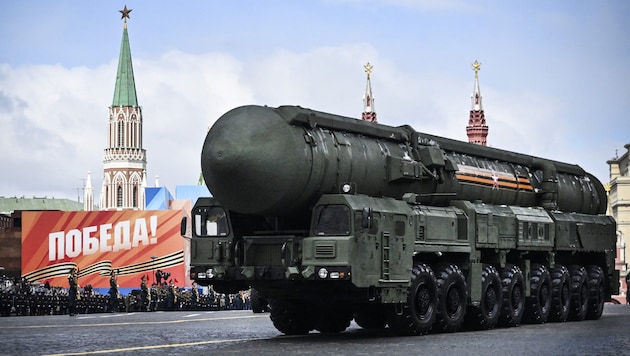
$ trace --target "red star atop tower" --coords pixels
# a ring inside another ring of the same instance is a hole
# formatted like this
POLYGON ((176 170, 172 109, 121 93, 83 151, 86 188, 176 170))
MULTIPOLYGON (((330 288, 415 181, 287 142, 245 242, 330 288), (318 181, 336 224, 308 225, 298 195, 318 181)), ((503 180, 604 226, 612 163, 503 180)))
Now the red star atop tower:
POLYGON ((119 10, 119 11, 122 15, 121 14, 121 19, 125 19, 125 23, 126 22, 126 18, 130 18, 130 12, 134 10, 130 9, 127 9, 126 5, 125 5, 123 10, 119 10))

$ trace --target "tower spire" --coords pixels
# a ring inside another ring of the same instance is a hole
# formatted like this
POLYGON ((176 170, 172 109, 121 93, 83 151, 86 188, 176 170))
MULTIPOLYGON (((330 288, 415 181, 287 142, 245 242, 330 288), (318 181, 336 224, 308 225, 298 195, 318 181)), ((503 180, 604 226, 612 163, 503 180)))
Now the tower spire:
POLYGON ((364 67, 364 69, 367 74, 367 81, 365 93, 363 97, 363 105, 364 107, 362 115, 362 120, 372 122, 377 122, 376 113, 374 110, 374 97, 372 93, 371 83, 370 79, 371 73, 374 67, 368 62, 364 67))
POLYGON ((478 75, 481 68, 481 64, 476 59, 471 68, 475 71, 475 81, 473 91, 471 95, 471 107, 468 125, 466 129, 469 142, 485 146, 487 145, 488 126, 486 124, 484 111, 482 105, 482 97, 479 84, 478 75))
POLYGON ((91 173, 89 170, 87 176, 85 183, 84 190, 84 211, 92 211, 94 206, 94 201, 93 188, 91 180, 91 173))
POLYGON ((144 209, 146 180, 146 152, 143 148, 143 127, 142 109, 138 104, 127 27, 127 20, 131 11, 125 5, 124 9, 119 11, 124 24, 112 106, 109 108, 108 135, 104 158, 104 174, 101 195, 101 210, 144 209))
POLYGON ((137 107, 138 103, 135 85, 130 47, 127 26, 127 19, 130 18, 129 13, 133 10, 127 9, 126 4, 124 10, 119 10, 122 14, 121 18, 124 22, 123 35, 121 45, 113 101, 112 106, 130 106, 137 107))
POLYGON ((482 98, 479 85, 478 74, 481 68, 481 64, 477 60, 471 65, 475 73, 475 81, 474 85, 473 94, 471 95, 472 109, 478 111, 483 110, 482 105, 482 98))

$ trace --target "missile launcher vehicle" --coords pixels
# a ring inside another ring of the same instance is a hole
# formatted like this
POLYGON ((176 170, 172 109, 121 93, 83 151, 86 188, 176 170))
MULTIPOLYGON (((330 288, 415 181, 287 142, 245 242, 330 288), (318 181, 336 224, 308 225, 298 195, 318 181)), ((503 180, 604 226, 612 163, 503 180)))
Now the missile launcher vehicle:
POLYGON ((251 288, 268 302, 273 325, 284 334, 344 331, 353 319, 363 328, 390 328, 398 334, 411 335, 467 329, 488 329, 500 326, 601 318, 604 303, 619 291, 619 272, 615 270, 616 224, 612 217, 604 215, 607 203, 606 191, 598 180, 579 166, 425 134, 408 126, 392 127, 293 106, 270 107, 246 106, 233 109, 219 118, 208 132, 201 153, 202 174, 213 197, 200 197, 193 207, 191 217, 182 219, 182 235, 189 227, 191 242, 190 275, 199 285, 213 285, 217 292, 230 293, 251 288))

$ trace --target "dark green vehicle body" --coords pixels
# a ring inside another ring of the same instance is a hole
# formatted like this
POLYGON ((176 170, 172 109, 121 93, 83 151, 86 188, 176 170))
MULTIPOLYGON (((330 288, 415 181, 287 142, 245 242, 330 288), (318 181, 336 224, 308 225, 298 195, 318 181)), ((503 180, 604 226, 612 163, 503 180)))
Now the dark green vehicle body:
POLYGON ((462 327, 485 329, 500 325, 600 318, 603 303, 618 291, 618 271, 614 271, 616 224, 605 212, 606 194, 600 182, 577 166, 422 134, 407 126, 395 128, 295 107, 271 108, 246 105, 222 115, 209 132, 202 152, 202 171, 213 198, 200 198, 193 208, 190 222, 191 228, 191 278, 201 285, 213 285, 216 291, 231 293, 253 287, 270 302, 273 325, 286 334, 306 333, 314 329, 324 332, 340 332, 354 319, 362 328, 390 327, 399 333, 416 335, 432 331, 454 332, 462 327))

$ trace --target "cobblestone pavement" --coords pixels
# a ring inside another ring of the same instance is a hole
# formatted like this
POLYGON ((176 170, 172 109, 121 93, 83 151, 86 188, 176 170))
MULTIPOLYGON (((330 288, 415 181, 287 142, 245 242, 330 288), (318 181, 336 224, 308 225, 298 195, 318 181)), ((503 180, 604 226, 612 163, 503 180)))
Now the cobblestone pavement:
POLYGON ((343 334, 321 334, 316 332, 303 336, 284 336, 273 327, 268 314, 255 314, 250 311, 172 312, 96 314, 75 316, 35 316, 0 318, 0 355, 85 355, 89 354, 134 355, 139 353, 143 355, 233 354, 240 353, 262 355, 296 354, 309 355, 376 355, 380 354, 447 355, 613 355, 630 353, 630 305, 606 305, 602 319, 595 321, 552 323, 537 325, 524 325, 514 328, 500 328, 488 331, 436 334, 414 337, 398 337, 387 329, 375 331, 362 329, 353 323, 343 334))

